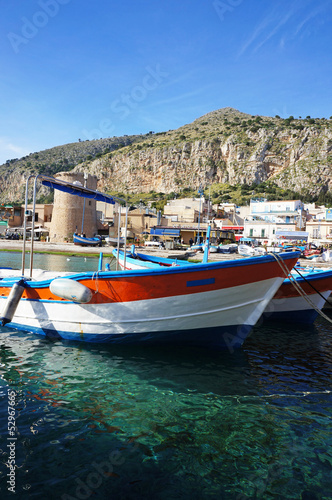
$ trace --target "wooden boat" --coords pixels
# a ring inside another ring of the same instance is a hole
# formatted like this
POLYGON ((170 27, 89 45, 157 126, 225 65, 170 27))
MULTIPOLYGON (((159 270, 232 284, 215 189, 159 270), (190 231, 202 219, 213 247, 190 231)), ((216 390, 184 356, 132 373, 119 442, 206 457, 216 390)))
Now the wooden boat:
MULTIPOLYGON (((185 260, 177 259, 173 259, 136 252, 134 244, 131 250, 126 252, 126 261, 124 258, 124 251, 122 250, 119 251, 119 257, 118 261, 121 269, 131 270, 146 269, 157 269, 161 266, 162 267, 181 267, 196 264, 185 260)), ((118 253, 117 249, 113 249, 112 253, 115 258, 117 258, 118 253)))
POLYGON ((332 269, 298 267, 297 265, 291 272, 290 278, 285 279, 282 285, 271 300, 263 314, 264 320, 298 323, 305 323, 309 324, 313 323, 324 306, 332 291, 332 269), (301 288, 297 289, 292 282, 294 279, 301 288), (305 293, 302 295, 301 289, 305 293))
POLYGON ((75 245, 86 246, 102 246, 102 241, 100 237, 93 237, 89 238, 75 234, 73 236, 73 241, 75 245))
MULTIPOLYGON (((98 272, 57 273, 45 271, 35 272, 30 261, 30 276, 25 276, 23 263, 21 271, 0 270, 0 295, 1 325, 50 337, 89 342, 149 343, 166 342, 225 347, 231 350, 240 347, 283 281, 284 265, 289 271, 296 263, 299 252, 284 254, 279 261, 271 255, 231 261, 162 267, 154 269, 123 271, 103 271, 100 258, 98 272)), ((34 182, 40 181, 44 185, 80 196, 84 196, 110 203, 116 202, 113 197, 54 178, 38 175, 34 182)))
MULTIPOLYGON (((302 323, 313 323, 326 302, 332 291, 332 268, 310 268, 295 266, 291 272, 289 278, 285 278, 282 284, 267 306, 263 314, 265 320, 302 323), (300 290, 293 285, 294 279, 299 284, 305 295, 302 295, 300 290)), ((127 254, 126 261, 126 269, 158 268, 159 265, 169 266, 192 265, 197 265, 197 264, 184 261, 177 261, 170 259, 154 257, 132 251, 127 254)), ((123 268, 124 255, 121 250, 119 253, 119 264, 123 268)), ((113 255, 117 257, 117 251, 113 251, 113 255)))

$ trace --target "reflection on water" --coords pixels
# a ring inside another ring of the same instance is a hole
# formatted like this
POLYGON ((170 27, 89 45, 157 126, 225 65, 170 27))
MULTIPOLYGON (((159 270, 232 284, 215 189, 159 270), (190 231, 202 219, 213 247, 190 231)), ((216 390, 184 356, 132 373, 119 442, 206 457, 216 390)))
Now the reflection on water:
MULTIPOLYGON (((98 257, 85 257, 84 254, 73 256, 69 256, 50 254, 35 253, 33 257, 33 267, 35 268, 48 270, 69 272, 70 271, 76 272, 85 271, 98 271, 98 257)), ((0 251, 0 267, 10 267, 14 269, 21 269, 22 265, 22 257, 20 252, 8 252, 0 251)), ((25 269, 29 271, 30 265, 30 253, 27 253, 25 261, 25 269)), ((105 262, 114 264, 114 259, 111 257, 104 257, 103 262, 104 263, 103 268, 105 267, 105 262)))
POLYGON ((331 405, 332 329, 324 320, 319 320, 310 328, 261 326, 256 328, 241 350, 233 354, 193 348, 112 346, 108 347, 47 340, 31 334, 0 329, 0 434, 0 498, 9 498, 6 481, 8 454, 8 389, 15 390, 16 408, 16 497, 24 499, 165 499, 326 499, 331 497, 332 440, 330 426, 331 405))

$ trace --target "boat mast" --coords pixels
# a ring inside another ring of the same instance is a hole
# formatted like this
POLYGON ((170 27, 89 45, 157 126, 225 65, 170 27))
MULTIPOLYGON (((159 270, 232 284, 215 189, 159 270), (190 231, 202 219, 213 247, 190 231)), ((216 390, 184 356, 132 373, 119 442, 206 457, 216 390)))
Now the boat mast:
MULTIPOLYGON (((26 242, 27 222, 27 218, 29 214, 27 209, 28 201, 28 194, 29 182, 31 178, 35 177, 35 175, 31 174, 33 175, 29 175, 26 181, 25 200, 24 216, 23 235, 23 239, 22 260, 22 267, 21 272, 23 277, 24 276, 25 268, 25 256, 26 242)), ((32 214, 32 217, 34 221, 34 214, 32 214)), ((32 235, 32 239, 33 241, 33 237, 32 235)))
POLYGON ((202 188, 200 187, 198 190, 198 194, 200 195, 199 208, 198 225, 198 234, 197 243, 200 244, 200 223, 201 205, 201 200, 203 192, 202 188))

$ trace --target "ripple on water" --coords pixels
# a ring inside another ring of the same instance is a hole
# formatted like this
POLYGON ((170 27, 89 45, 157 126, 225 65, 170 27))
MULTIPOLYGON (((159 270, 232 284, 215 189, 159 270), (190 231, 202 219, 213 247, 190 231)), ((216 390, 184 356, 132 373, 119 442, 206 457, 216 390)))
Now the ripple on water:
MULTIPOLYGON (((329 498, 332 462, 330 432, 332 348, 331 329, 320 321, 310 329, 267 327, 257 327, 240 352, 233 354, 191 349, 151 348, 122 346, 102 347, 53 342, 28 334, 1 330, 1 436, 6 436, 7 387, 13 388, 17 395, 17 459, 18 463, 17 484, 22 492, 29 485, 29 498, 51 498, 56 489, 58 499, 65 493, 77 499, 79 484, 91 489, 91 498, 108 498, 110 490, 116 498, 227 498, 241 500, 245 498, 301 498, 301 494, 318 498, 329 498)), ((7 456, 2 443, 1 463, 6 462, 7 456)))

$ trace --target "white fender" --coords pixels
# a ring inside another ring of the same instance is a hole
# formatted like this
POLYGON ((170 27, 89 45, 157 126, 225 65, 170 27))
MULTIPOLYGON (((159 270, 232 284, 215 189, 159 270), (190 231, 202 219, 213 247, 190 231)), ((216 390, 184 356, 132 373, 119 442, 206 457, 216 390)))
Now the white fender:
POLYGON ((81 283, 67 278, 55 278, 51 283, 49 288, 53 295, 79 303, 88 303, 92 298, 92 294, 91 290, 81 283))

